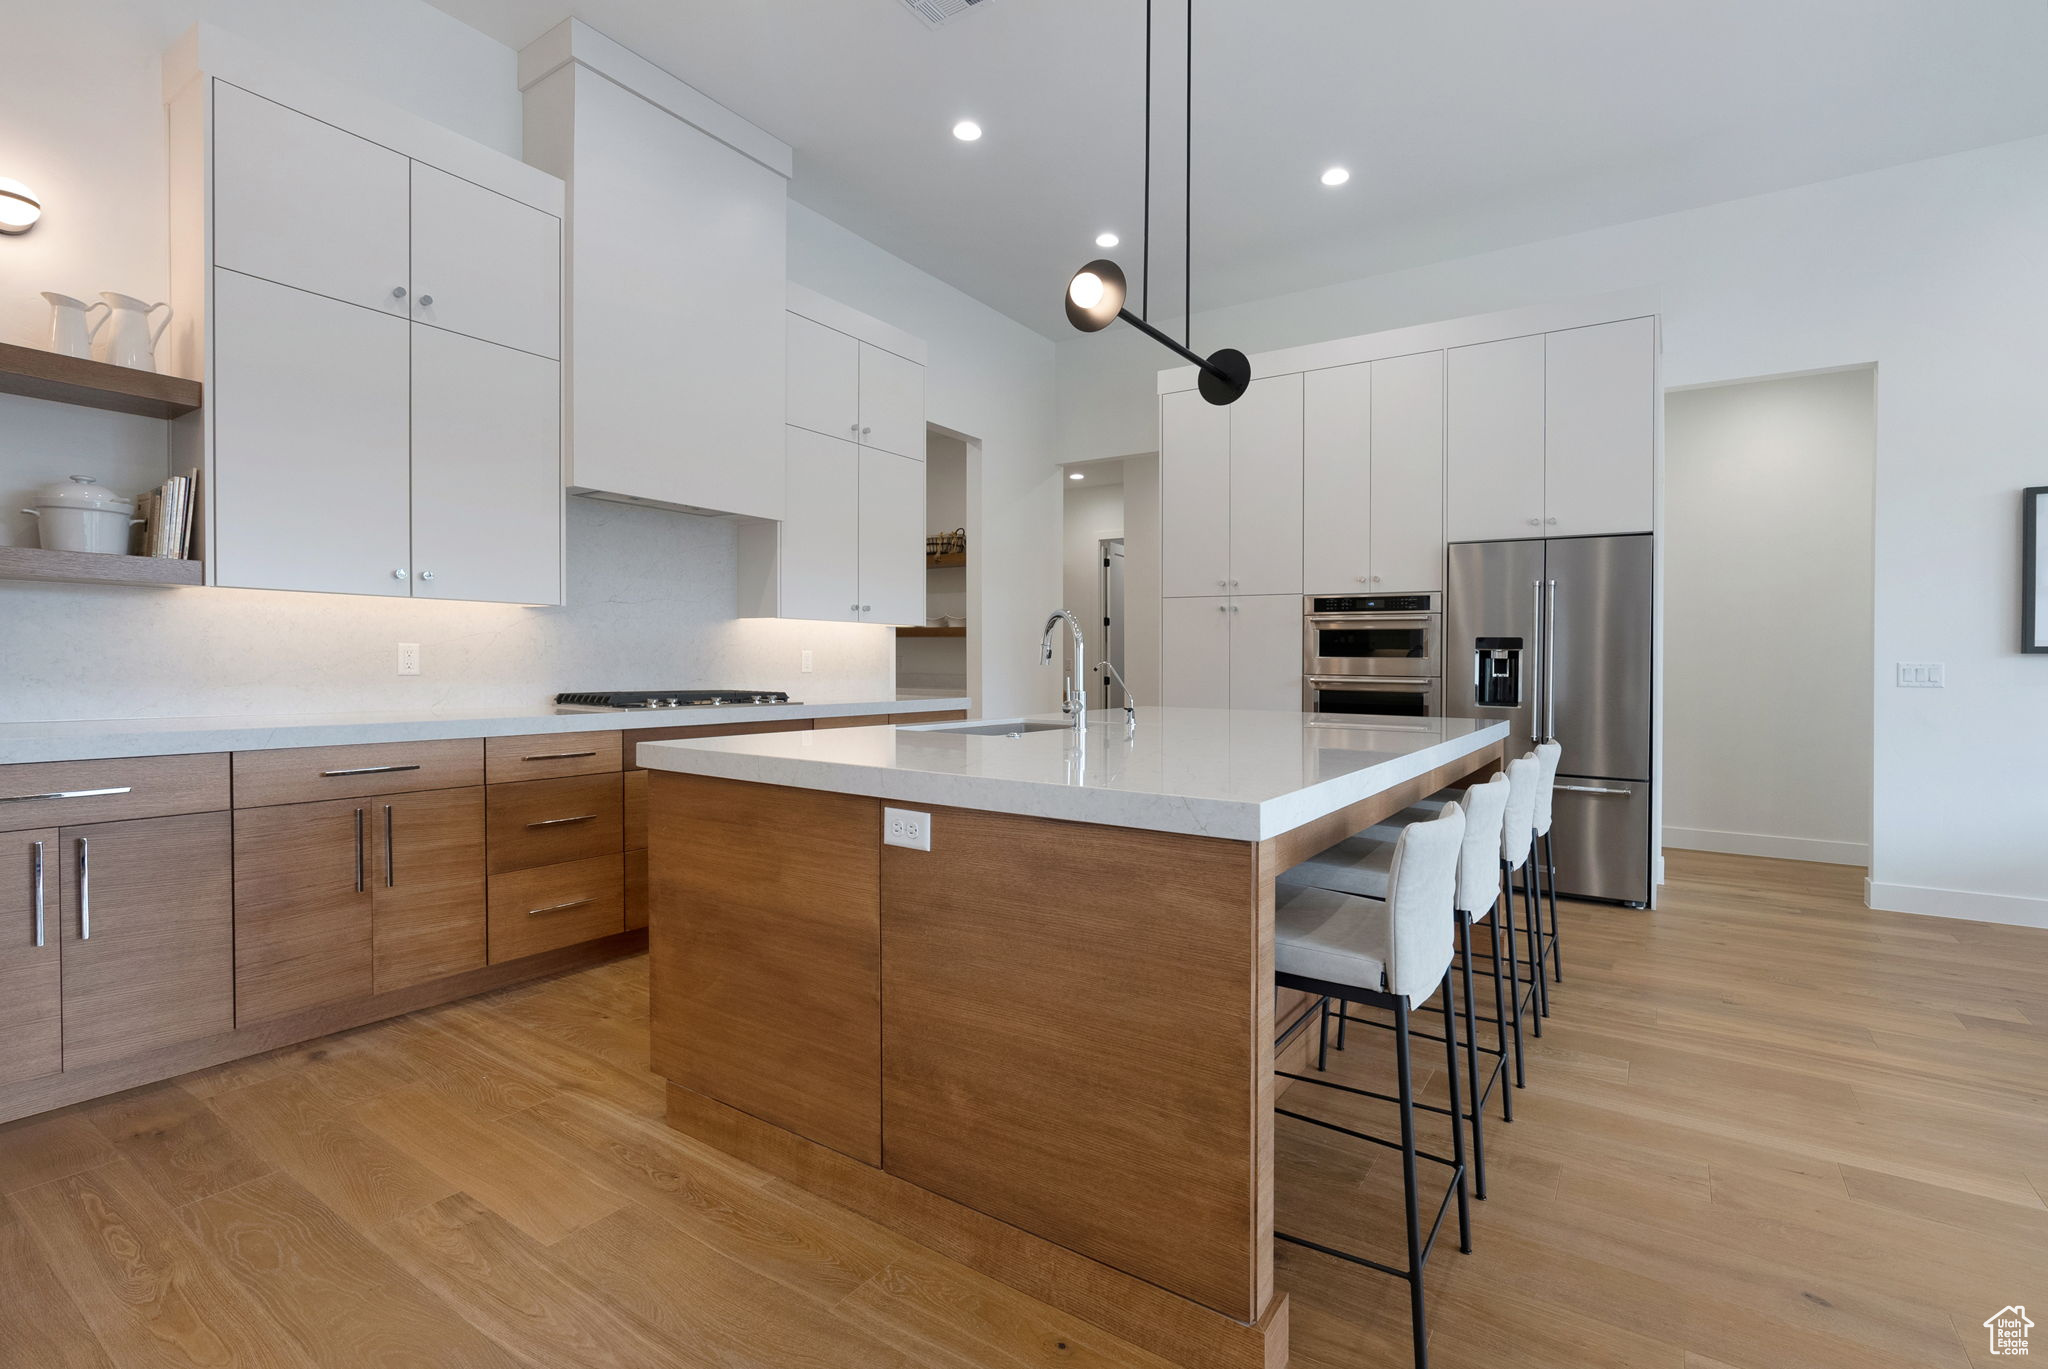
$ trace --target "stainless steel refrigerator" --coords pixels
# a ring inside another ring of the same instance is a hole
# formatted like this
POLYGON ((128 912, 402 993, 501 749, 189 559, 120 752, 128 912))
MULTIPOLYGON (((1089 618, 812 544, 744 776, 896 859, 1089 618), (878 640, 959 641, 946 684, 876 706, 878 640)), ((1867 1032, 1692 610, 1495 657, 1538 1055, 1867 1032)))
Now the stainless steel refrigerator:
POLYGON ((1653 537, 1640 535, 1453 544, 1449 547, 1445 658, 1445 714, 1508 721, 1512 727, 1506 754, 1518 757, 1545 736, 1562 745, 1552 831, 1558 893, 1641 906, 1651 897, 1651 769, 1653 730, 1653 537))

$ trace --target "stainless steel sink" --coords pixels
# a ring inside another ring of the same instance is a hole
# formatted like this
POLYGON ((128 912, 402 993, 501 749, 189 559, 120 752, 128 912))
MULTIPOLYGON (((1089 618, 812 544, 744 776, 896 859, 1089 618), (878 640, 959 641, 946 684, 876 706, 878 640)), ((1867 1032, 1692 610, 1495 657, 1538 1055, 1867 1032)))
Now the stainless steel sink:
POLYGON ((1072 730, 1071 724, 1036 720, 1021 719, 1007 721, 956 723, 908 726, 900 730, 998 737, 1018 737, 1028 733, 1072 730))

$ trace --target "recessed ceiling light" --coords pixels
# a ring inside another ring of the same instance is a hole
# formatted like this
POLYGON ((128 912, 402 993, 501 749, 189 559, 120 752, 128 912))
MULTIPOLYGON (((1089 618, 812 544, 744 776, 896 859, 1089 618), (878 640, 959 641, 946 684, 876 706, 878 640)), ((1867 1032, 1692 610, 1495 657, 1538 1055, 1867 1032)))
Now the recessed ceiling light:
POLYGON ((1076 471, 1077 472, 1070 472, 1068 477, 1070 480, 1079 481, 1084 479, 1084 473, 1076 471))
POLYGON ((962 120, 954 125, 952 132, 956 139, 966 142, 971 142, 980 139, 982 135, 981 125, 971 120, 962 120))
POLYGON ((1120 241, 1118 234, 1112 232, 1103 232, 1096 237, 1095 244, 1101 248, 1112 248, 1118 246, 1120 241))
POLYGON ((1349 171, 1341 166, 1334 166, 1322 172, 1321 181, 1323 185, 1331 187, 1339 186, 1347 182, 1350 177, 1349 171))

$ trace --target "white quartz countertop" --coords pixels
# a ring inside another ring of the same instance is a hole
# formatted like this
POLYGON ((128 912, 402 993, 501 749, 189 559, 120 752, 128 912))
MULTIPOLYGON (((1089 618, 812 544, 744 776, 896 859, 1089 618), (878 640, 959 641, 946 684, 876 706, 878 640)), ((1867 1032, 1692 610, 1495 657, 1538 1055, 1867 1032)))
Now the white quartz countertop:
POLYGON ((559 714, 549 704, 527 709, 458 709, 385 712, 14 722, 0 724, 0 764, 405 741, 711 725, 806 718, 862 716, 885 721, 888 715, 963 710, 971 706, 964 696, 814 704, 755 705, 559 714))
MULTIPOLYGON (((894 802, 965 808, 1240 840, 1271 837, 1506 739, 1506 723, 1454 718, 1421 719, 1158 707, 1139 709, 1136 731, 1127 737, 1121 710, 1093 713, 1081 738, 1071 726, 1013 736, 980 736, 946 729, 970 724, 906 725, 641 743, 636 750, 640 764, 651 769, 876 797, 894 802)), ((1062 722, 1053 714, 1033 721, 1062 722)))

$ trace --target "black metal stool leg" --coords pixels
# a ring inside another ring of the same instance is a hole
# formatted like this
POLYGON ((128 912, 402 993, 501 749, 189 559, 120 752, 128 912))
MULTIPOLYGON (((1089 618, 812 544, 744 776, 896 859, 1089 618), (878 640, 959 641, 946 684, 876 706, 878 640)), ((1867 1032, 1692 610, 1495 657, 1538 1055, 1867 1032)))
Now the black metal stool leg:
MULTIPOLYGON (((1461 1253, 1471 1253, 1466 1153, 1457 1031, 1458 1009, 1454 994, 1452 974, 1447 970, 1441 988, 1444 1000, 1445 1039, 1447 1062, 1447 1085, 1452 1136, 1461 1253)), ((1479 1121, 1476 1112, 1472 1119, 1474 1155, 1480 1154, 1479 1121)))
POLYGON ((1546 832, 1542 838, 1545 864, 1547 871, 1545 887, 1548 898, 1550 917, 1548 948, 1552 963, 1553 980, 1562 983, 1561 952, 1558 934, 1558 919, 1553 846, 1551 834, 1546 832))
POLYGON ((1530 974, 1525 980, 1521 973, 1521 952, 1517 953, 1516 980, 1519 1000, 1521 984, 1528 983, 1531 1002, 1531 1022, 1534 1036, 1541 1040, 1546 1010, 1543 999, 1543 981, 1540 957, 1540 942, 1536 924, 1538 912, 1534 894, 1533 847, 1531 857, 1525 864, 1522 894, 1525 918, 1522 944, 1526 949, 1530 974))
POLYGON ((1319 1015, 1317 1027, 1318 1033, 1318 1047, 1316 1065, 1317 1071, 1324 1071, 1327 1067, 1327 1056, 1329 1044, 1329 999, 1325 996, 1320 1002, 1317 1010, 1319 1015))
MULTIPOLYGON (((1489 930, 1496 1011, 1495 1019, 1497 1042, 1505 1063, 1510 1049, 1508 1031, 1508 1012, 1505 1000, 1504 978, 1500 956, 1499 920, 1501 914, 1497 899, 1493 917, 1489 918, 1489 930)), ((1503 1121, 1513 1121, 1512 1102, 1513 1088, 1502 1088, 1503 1121)), ((1518 1081, 1520 1077, 1521 1064, 1517 1053, 1515 1064, 1518 1081)))
MULTIPOLYGON (((1483 1134, 1483 1107, 1473 986, 1470 961, 1471 953, 1470 924, 1461 910, 1458 914, 1458 942, 1461 964, 1463 1006, 1467 1030, 1465 1046, 1473 1101, 1471 1115, 1473 1138, 1473 1172, 1476 1195, 1482 1202, 1487 1196, 1483 1134)), ((1446 1008, 1449 1017, 1448 986, 1446 1008)))
POLYGON ((1398 997, 1395 1004, 1398 1088, 1406 1220, 1407 1264, 1411 1295, 1412 1337, 1416 1369, 1427 1369, 1427 1332, 1424 1290, 1424 1268, 1417 1177, 1417 1158, 1410 1048, 1410 1009, 1406 997, 1398 997))
MULTIPOLYGON (((1522 1009, 1523 1005, 1518 965, 1517 941, 1514 920, 1515 897, 1512 888, 1510 867, 1502 861, 1502 881, 1501 914, 1506 940, 1505 955, 1516 1052, 1516 1088, 1526 1088, 1526 1080, 1522 1009)), ((1501 946, 1495 944, 1495 969, 1500 970, 1503 956, 1501 946)))

